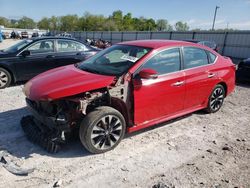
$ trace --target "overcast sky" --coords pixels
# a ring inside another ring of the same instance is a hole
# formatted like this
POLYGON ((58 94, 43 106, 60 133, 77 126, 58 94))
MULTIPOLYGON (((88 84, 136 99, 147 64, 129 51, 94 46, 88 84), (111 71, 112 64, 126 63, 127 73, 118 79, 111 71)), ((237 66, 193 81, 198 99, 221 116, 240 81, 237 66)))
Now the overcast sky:
POLYGON ((19 18, 23 16, 27 16, 32 18, 37 21, 45 16, 49 17, 53 15, 58 16, 70 14, 76 14, 80 16, 84 14, 85 11, 95 14, 101 14, 106 16, 111 15, 114 10, 122 10, 124 13, 131 12, 133 16, 139 17, 142 16, 149 18, 159 19, 160 18, 167 19, 172 24, 179 20, 187 22, 191 29, 198 28, 207 29, 211 28, 215 6, 219 6, 215 28, 226 28, 228 23, 230 28, 250 30, 250 0, 40 0, 42 1, 34 0, 0 0, 0 15, 9 18, 19 18))

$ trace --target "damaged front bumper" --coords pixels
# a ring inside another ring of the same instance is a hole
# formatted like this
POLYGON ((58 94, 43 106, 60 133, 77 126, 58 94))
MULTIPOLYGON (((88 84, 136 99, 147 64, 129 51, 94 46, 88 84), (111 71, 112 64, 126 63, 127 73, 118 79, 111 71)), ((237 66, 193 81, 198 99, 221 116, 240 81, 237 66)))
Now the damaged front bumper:
POLYGON ((65 117, 59 116, 55 117, 46 115, 42 112, 38 110, 35 102, 31 101, 28 99, 26 99, 26 102, 29 109, 32 114, 33 115, 26 116, 21 119, 21 125, 28 139, 33 142, 39 145, 49 152, 54 153, 58 152, 61 147, 61 145, 65 143, 66 139, 65 138, 65 133, 69 132, 70 130, 69 125, 68 127, 68 122, 65 117))
POLYGON ((65 131, 69 130, 68 121, 67 122, 66 117, 58 115, 56 117, 54 116, 50 116, 44 113, 40 110, 37 107, 36 103, 26 98, 26 103, 29 110, 35 118, 37 120, 46 126, 51 129, 59 129, 57 130, 65 131))

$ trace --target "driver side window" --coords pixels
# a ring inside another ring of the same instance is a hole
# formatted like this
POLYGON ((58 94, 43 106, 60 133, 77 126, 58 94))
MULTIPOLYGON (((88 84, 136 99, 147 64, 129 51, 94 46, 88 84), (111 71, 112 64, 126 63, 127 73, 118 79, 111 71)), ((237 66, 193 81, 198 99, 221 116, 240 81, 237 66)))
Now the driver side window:
POLYGON ((165 74, 178 71, 180 70, 181 63, 180 58, 180 52, 179 48, 174 48, 172 49, 165 50, 161 52, 160 52, 147 61, 142 67, 141 69, 154 69, 158 74, 159 75, 165 74))
POLYGON ((27 50, 29 50, 31 54, 37 54, 42 53, 53 52, 54 50, 54 44, 52 40, 43 40, 41 41, 40 41, 34 44, 27 48, 27 50))

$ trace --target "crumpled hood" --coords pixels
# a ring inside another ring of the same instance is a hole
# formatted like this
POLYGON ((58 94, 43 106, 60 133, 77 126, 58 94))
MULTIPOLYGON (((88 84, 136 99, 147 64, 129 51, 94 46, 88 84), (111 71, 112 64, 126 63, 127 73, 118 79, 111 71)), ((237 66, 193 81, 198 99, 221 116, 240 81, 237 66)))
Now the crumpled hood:
POLYGON ((77 69, 73 64, 68 66, 61 67, 54 69, 50 70, 39 75, 35 77, 25 84, 24 92, 27 97, 32 100, 53 100, 82 93, 84 92, 93 90, 105 87, 111 84, 115 77, 113 76, 108 76, 90 73, 77 69))

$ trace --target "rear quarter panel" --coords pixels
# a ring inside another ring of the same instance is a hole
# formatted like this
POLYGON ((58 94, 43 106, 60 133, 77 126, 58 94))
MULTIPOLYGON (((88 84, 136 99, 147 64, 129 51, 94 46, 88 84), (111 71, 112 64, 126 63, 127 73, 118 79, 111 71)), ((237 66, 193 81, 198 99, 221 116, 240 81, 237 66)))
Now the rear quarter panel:
POLYGON ((235 87, 235 75, 236 67, 232 62, 230 58, 224 57, 220 57, 220 62, 218 64, 218 78, 227 85, 227 91, 226 95, 228 95, 234 91, 235 87))

